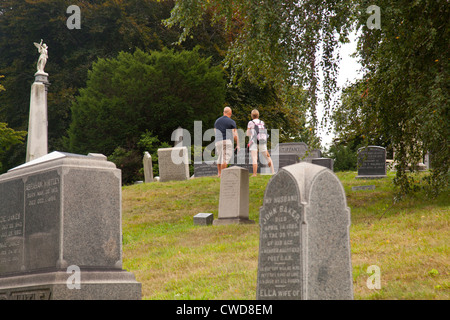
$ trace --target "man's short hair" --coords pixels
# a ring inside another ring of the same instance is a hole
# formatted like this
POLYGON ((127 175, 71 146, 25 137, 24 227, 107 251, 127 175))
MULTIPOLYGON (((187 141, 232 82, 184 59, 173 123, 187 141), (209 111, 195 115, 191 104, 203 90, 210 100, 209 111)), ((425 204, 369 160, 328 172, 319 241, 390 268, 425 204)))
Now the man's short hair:
POLYGON ((230 107, 228 106, 225 107, 223 112, 228 114, 229 113, 233 112, 232 111, 230 107))
POLYGON ((252 109, 251 115, 252 119, 256 119, 259 118, 259 111, 255 109, 253 111, 252 109))

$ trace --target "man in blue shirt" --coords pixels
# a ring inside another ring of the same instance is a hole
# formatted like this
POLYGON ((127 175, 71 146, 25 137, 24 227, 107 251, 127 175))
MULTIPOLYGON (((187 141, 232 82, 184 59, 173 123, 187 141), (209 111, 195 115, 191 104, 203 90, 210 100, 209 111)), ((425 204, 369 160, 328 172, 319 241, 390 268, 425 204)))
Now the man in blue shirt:
POLYGON ((231 158, 233 151, 233 144, 232 139, 236 142, 238 152, 240 148, 238 142, 237 127, 235 121, 231 119, 232 111, 230 107, 225 107, 223 112, 223 116, 217 119, 214 126, 215 128, 215 141, 216 153, 218 156, 217 164, 218 168, 218 176, 221 177, 221 171, 226 168, 231 158))

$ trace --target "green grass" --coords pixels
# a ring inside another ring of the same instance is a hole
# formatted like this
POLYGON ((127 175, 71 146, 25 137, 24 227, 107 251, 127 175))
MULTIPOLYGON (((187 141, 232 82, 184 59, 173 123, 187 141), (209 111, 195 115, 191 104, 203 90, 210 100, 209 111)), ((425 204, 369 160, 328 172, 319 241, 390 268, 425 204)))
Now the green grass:
MULTIPOLYGON (((123 187, 123 258, 124 268, 134 273, 138 281, 142 283, 142 299, 255 299, 259 238, 259 209, 262 205, 264 191, 270 176, 250 177, 250 219, 257 221, 255 225, 193 226, 193 216, 201 212, 213 213, 217 219, 220 179, 213 177, 192 179, 188 181, 144 184, 123 187)), ((388 174, 388 178, 379 180, 357 180, 355 172, 336 173, 345 189, 352 220, 350 232, 355 299, 450 299, 450 261, 449 257, 450 231, 450 209, 449 194, 445 193, 436 199, 430 199, 422 192, 398 202, 394 202, 393 173, 388 174), (381 271, 381 289, 368 289, 367 282, 368 277, 367 268, 371 265, 378 265, 381 271), (352 191, 352 185, 376 185, 376 190, 352 191)))

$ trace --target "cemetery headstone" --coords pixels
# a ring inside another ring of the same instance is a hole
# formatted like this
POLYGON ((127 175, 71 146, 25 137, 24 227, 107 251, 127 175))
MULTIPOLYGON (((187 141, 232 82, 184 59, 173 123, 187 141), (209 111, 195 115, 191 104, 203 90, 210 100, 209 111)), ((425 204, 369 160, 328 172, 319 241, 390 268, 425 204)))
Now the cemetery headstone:
POLYGON ((185 147, 175 147, 173 148, 162 148, 158 149, 158 155, 159 173, 160 181, 164 182, 172 180, 185 180, 189 179, 189 160, 188 149, 185 147))
POLYGON ((305 162, 284 167, 270 179, 264 194, 263 206, 260 210, 260 237, 257 282, 257 299, 306 300, 353 299, 352 274, 349 234, 350 220, 350 210, 347 206, 345 193, 342 184, 334 173, 326 168, 305 162))
POLYGON ((306 143, 302 142, 295 142, 291 143, 281 143, 276 146, 276 148, 270 151, 274 165, 275 172, 276 171, 285 166, 291 165, 300 162, 310 162, 314 159, 321 158, 322 156, 321 151, 316 149, 310 150, 306 143))
POLYGON ((387 177, 386 172, 386 149, 382 147, 378 146, 369 146, 358 149, 357 159, 358 163, 358 175, 355 177, 358 179, 372 179, 383 178, 387 177))
POLYGON ((152 158, 150 154, 146 151, 144 154, 143 161, 144 175, 144 179, 145 183, 148 183, 153 182, 153 171, 152 158))
POLYGON ((334 160, 330 158, 313 158, 312 160, 311 158, 311 163, 314 164, 322 166, 327 168, 333 171, 334 164, 334 160))
POLYGON ((234 166, 223 170, 220 181, 220 189, 219 202, 218 219, 213 221, 213 225, 236 224, 241 224, 254 223, 254 221, 249 219, 249 172, 248 170, 238 166, 234 166))
POLYGON ((15 168, 0 176, 0 198, 2 202, 0 209, 0 299, 141 299, 141 284, 135 281, 134 275, 122 269, 121 183, 121 171, 112 163, 99 156, 84 156, 58 152, 54 152, 15 168), (80 290, 72 290, 66 285, 70 274, 66 273, 69 266, 77 266, 81 271, 80 290))
POLYGON ((194 162, 194 177, 196 177, 217 176, 218 174, 217 164, 213 161, 204 161, 200 163, 198 163, 194 162))

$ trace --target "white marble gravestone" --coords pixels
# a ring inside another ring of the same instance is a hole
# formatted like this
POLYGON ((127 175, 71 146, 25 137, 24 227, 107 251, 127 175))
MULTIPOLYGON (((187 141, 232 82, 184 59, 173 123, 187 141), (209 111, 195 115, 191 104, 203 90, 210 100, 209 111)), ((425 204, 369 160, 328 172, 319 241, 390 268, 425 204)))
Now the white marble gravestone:
POLYGON ((218 213, 218 219, 213 221, 213 225, 236 224, 243 224, 254 223, 254 221, 249 219, 249 171, 246 169, 238 166, 235 166, 222 170, 220 182, 219 208, 218 213))
POLYGON ((146 151, 144 154, 143 160, 144 178, 144 182, 147 183, 153 182, 153 171, 152 158, 150 154, 146 151))

